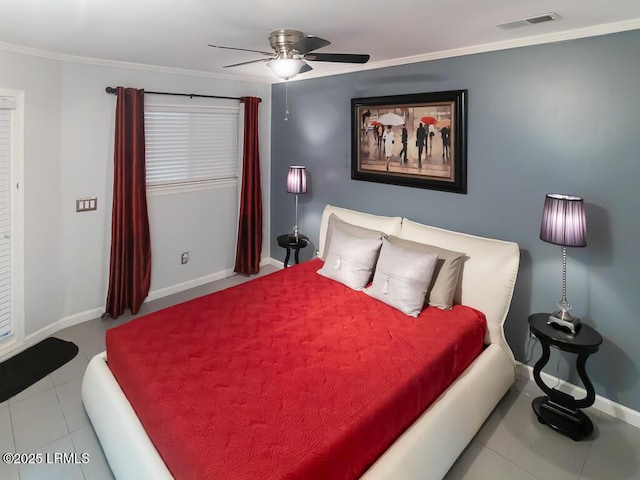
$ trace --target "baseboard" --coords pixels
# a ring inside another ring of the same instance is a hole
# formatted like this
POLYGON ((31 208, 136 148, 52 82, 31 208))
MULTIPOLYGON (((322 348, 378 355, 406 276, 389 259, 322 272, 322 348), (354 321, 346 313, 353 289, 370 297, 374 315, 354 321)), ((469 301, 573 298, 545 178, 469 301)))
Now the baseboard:
POLYGON ((233 269, 228 269, 184 282, 167 287, 155 290, 150 292, 144 301, 146 303, 180 292, 222 279, 234 275, 233 269))
MULTIPOLYGON (((631 409, 597 394, 593 407, 598 410, 629 424, 640 428, 640 412, 631 409)), ((583 398, 586 394, 586 389, 567 382, 545 372, 541 372, 541 377, 547 385, 553 385, 558 384, 558 389, 577 398, 583 398)), ((517 374, 534 381, 533 372, 533 367, 518 362, 517 370, 517 374)))
MULTIPOLYGON (((223 279, 235 275, 233 268, 232 268, 204 276, 164 288, 149 292, 149 293, 143 303, 149 302, 177 293, 209 283, 223 279)), ((263 266, 273 264, 271 257, 261 259, 260 266, 263 266)))
MULTIPOLYGON (((65 317, 26 336, 24 343, 15 349, 0 356, 0 362, 16 354, 63 329, 100 317, 104 311, 103 306, 65 317)), ((640 413, 597 394, 593 407, 626 423, 640 428, 640 413)), ((150 293, 145 302, 157 299, 233 275, 233 270, 229 269, 186 282, 162 289, 150 293)), ((581 399, 587 392, 582 388, 541 371, 541 378, 549 385, 558 384, 561 390, 581 399)), ((533 380, 533 367, 518 362, 517 375, 533 380)), ((284 267, 284 263, 269 257, 261 260, 260 266, 270 265, 280 268, 284 267)))
POLYGON ((101 316, 104 310, 103 308, 95 308, 89 310, 65 317, 40 329, 33 333, 26 336, 24 342, 9 352, 7 352, 0 357, 0 361, 7 359, 36 344, 48 337, 63 329, 91 320, 95 319, 101 316))
MULTIPOLYGON (((65 317, 38 330, 26 336, 24 342, 9 350, 0 355, 0 361, 7 359, 34 345, 48 337, 63 329, 88 321, 101 317, 104 312, 104 306, 102 306, 65 317)), ((185 282, 150 292, 144 303, 159 299, 186 290, 193 288, 234 275, 233 269, 228 269, 185 282)), ((283 264, 269 257, 261 259, 260 266, 271 265, 282 268, 283 264)))
POLYGON ((273 264, 274 259, 270 257, 264 257, 266 258, 262 258, 260 262, 260 267, 273 264))
POLYGON ((271 257, 264 259, 262 263, 261 261, 261 266, 266 265, 271 265, 278 268, 283 269, 284 267, 284 263, 271 257))

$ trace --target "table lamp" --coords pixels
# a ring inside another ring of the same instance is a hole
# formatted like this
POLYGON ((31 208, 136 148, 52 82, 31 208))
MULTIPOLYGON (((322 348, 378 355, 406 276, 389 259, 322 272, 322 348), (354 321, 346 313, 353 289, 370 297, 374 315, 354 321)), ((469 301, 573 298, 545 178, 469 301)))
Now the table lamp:
POLYGON ((561 194, 547 194, 544 203, 540 233, 540 239, 549 243, 562 246, 562 297, 557 305, 559 310, 550 315, 547 324, 556 325, 569 329, 574 335, 580 327, 580 319, 570 315, 571 305, 567 300, 566 293, 566 264, 567 258, 566 247, 586 247, 586 223, 583 199, 577 196, 561 194))
POLYGON ((287 193, 295 193, 295 208, 296 216, 293 236, 297 242, 299 233, 298 228, 298 195, 302 193, 303 194, 307 192, 307 186, 306 167, 302 166, 290 166, 287 178, 287 193))

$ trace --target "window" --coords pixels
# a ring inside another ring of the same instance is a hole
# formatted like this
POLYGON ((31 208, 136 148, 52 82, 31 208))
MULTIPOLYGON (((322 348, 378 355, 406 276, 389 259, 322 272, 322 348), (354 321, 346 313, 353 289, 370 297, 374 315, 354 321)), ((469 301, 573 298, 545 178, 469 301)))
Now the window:
POLYGON ((12 110, 16 108, 13 99, 5 98, 0 98, 0 236, 0 292, 0 340, 12 336, 14 329, 11 300, 11 278, 12 274, 10 233, 11 229, 11 185, 12 145, 12 110))
POLYGON ((0 88, 0 356, 20 347, 24 340, 24 303, 23 284, 24 280, 23 223, 23 192, 22 181, 24 142, 24 92, 0 88))
POLYGON ((164 187, 182 187, 187 188, 209 187, 219 184, 237 183, 238 173, 238 150, 237 143, 239 119, 239 108, 217 107, 201 107, 161 106, 147 105, 145 109, 146 167, 147 187, 151 190, 164 187))

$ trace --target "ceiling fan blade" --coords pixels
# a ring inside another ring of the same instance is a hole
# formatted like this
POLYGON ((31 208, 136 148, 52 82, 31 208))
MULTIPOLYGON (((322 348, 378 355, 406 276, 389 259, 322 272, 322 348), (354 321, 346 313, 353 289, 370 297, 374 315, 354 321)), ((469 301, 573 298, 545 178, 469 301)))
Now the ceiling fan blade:
POLYGON ((291 49, 296 51, 301 55, 315 50, 326 46, 332 43, 322 38, 309 35, 302 38, 296 42, 291 46, 291 49))
POLYGON ((305 64, 300 70, 298 73, 300 74, 305 73, 309 71, 313 70, 313 69, 310 65, 305 63, 305 64))
POLYGON ((313 61, 330 62, 351 63, 362 64, 367 63, 371 56, 367 54, 351 54, 329 53, 310 53, 312 54, 307 54, 302 57, 305 60, 313 61))
POLYGON ((208 44, 209 47, 232 50, 250 52, 263 54, 264 55, 273 56, 273 52, 268 52, 242 48, 234 47, 223 46, 208 44))
POLYGON ((275 58, 269 58, 265 59, 260 59, 254 60, 228 65, 223 66, 222 68, 227 68, 240 66, 259 62, 267 62, 274 59, 275 58))

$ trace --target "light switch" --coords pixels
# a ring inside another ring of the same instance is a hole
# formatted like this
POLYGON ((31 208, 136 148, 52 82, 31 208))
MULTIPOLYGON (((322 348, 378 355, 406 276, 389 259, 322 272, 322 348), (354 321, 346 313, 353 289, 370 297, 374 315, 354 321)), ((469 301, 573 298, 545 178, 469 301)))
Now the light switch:
POLYGON ((85 198, 80 198, 76 200, 76 212, 92 211, 97 209, 97 197, 87 197, 85 198))

